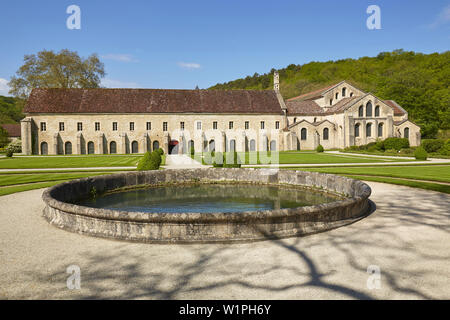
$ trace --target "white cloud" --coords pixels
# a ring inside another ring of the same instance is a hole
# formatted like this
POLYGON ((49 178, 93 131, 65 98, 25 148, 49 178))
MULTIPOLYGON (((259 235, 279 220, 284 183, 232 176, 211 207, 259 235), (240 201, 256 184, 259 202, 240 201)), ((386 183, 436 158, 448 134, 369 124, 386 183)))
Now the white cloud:
POLYGON ((8 96, 9 94, 10 87, 8 85, 8 80, 1 78, 0 79, 0 95, 4 96, 8 96))
POLYGON ((450 5, 448 5, 448 6, 442 9, 442 10, 436 18, 434 22, 433 23, 429 25, 429 27, 434 28, 438 27, 438 26, 446 24, 450 22, 450 5))
POLYGON ((178 66, 179 66, 184 69, 188 69, 192 70, 193 69, 197 69, 201 68, 201 65, 197 63, 194 63, 178 62, 178 66))
POLYGON ((105 54, 107 55, 102 55, 101 58, 108 60, 110 60, 122 62, 138 62, 138 61, 133 55, 129 54, 105 54))
POLYGON ((103 87, 110 88, 140 88, 140 86, 138 83, 134 82, 126 82, 118 80, 110 79, 106 79, 108 78, 101 80, 101 84, 103 87))

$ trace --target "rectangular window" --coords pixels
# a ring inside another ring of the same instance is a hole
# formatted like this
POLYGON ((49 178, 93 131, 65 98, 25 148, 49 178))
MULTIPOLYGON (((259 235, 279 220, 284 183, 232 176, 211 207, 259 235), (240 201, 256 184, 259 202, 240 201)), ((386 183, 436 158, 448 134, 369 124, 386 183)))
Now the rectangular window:
POLYGON ((249 128, 249 121, 245 121, 245 130, 248 130, 249 128))
POLYGON ((185 127, 185 123, 184 122, 180 122, 180 130, 183 131, 184 131, 185 127))
POLYGON ((134 131, 134 122, 130 122, 130 131, 134 131))
POLYGON ((218 125, 217 121, 214 121, 213 124, 213 128, 215 131, 216 129, 217 131, 218 125))
POLYGON ((117 123, 118 122, 113 122, 112 125, 112 129, 113 131, 117 131, 117 126, 118 128, 117 123))
POLYGON ((229 129, 233 129, 234 124, 233 123, 231 120, 229 123, 229 129))
POLYGON ((82 131, 83 129, 82 122, 78 122, 77 125, 77 131, 82 131))
POLYGON ((263 121, 261 121, 261 129, 265 129, 265 122, 263 121))
POLYGON ((167 131, 168 130, 168 126, 167 122, 163 122, 163 131, 167 131))
POLYGON ((42 131, 46 131, 46 123, 45 122, 41 122, 40 125, 40 130, 42 131))
POLYGON ((275 129, 279 129, 280 125, 280 123, 281 122, 277 121, 275 123, 275 129))
POLYGON ((100 129, 100 122, 95 122, 95 131, 99 131, 100 129))
POLYGON ((64 122, 59 122, 59 131, 64 131, 65 127, 64 129, 64 122))
POLYGON ((202 124, 199 120, 197 123, 197 130, 201 130, 202 128, 202 124))
POLYGON ((146 125, 146 130, 151 130, 151 122, 147 122, 146 125))

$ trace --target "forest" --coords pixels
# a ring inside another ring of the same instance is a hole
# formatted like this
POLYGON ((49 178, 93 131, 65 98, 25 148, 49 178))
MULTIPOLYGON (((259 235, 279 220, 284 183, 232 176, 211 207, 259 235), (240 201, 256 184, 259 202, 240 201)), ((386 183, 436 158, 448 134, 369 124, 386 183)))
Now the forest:
MULTIPOLYGON (((410 119, 421 127, 423 138, 435 138, 439 134, 444 134, 450 130, 450 51, 440 53, 424 54, 400 49, 392 52, 381 52, 375 57, 362 57, 358 59, 347 59, 323 62, 312 62, 302 65, 292 64, 278 71, 280 75, 280 91, 285 99, 295 96, 346 80, 350 83, 366 92, 370 92, 382 99, 394 100, 408 111, 410 119)), ((210 89, 248 89, 265 90, 273 88, 273 74, 275 68, 262 75, 256 73, 252 76, 212 86, 210 89)))

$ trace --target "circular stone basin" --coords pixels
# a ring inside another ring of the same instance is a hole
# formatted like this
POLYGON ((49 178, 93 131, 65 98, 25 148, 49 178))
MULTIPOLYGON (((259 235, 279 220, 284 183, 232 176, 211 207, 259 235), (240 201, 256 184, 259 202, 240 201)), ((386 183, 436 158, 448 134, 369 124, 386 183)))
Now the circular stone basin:
POLYGON ((339 176, 302 171, 266 169, 235 169, 210 168, 202 169, 164 170, 115 174, 75 180, 60 184, 46 190, 42 196, 46 205, 43 216, 53 225, 74 232, 101 237, 144 242, 160 242, 165 243, 250 241, 298 236, 320 232, 342 226, 360 219, 369 213, 370 187, 363 182, 339 176))

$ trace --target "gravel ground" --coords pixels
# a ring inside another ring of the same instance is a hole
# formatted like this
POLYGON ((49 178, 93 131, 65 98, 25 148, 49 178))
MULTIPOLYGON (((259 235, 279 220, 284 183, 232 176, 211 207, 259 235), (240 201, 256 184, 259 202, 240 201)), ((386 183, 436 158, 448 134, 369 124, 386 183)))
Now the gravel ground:
POLYGON ((158 245, 131 243, 94 238, 66 232, 49 225, 41 216, 44 205, 41 199, 42 189, 0 197, 0 299, 93 299, 112 298, 135 299, 437 299, 450 299, 450 211, 450 195, 400 186, 368 182, 374 192, 371 197, 377 208, 370 216, 351 225, 328 232, 300 238, 229 245, 212 244, 204 245, 158 245), (81 290, 68 290, 66 283, 69 274, 65 271, 72 264, 81 268, 81 290), (367 283, 370 276, 367 270, 370 265, 380 267, 380 288, 368 289, 367 283))

